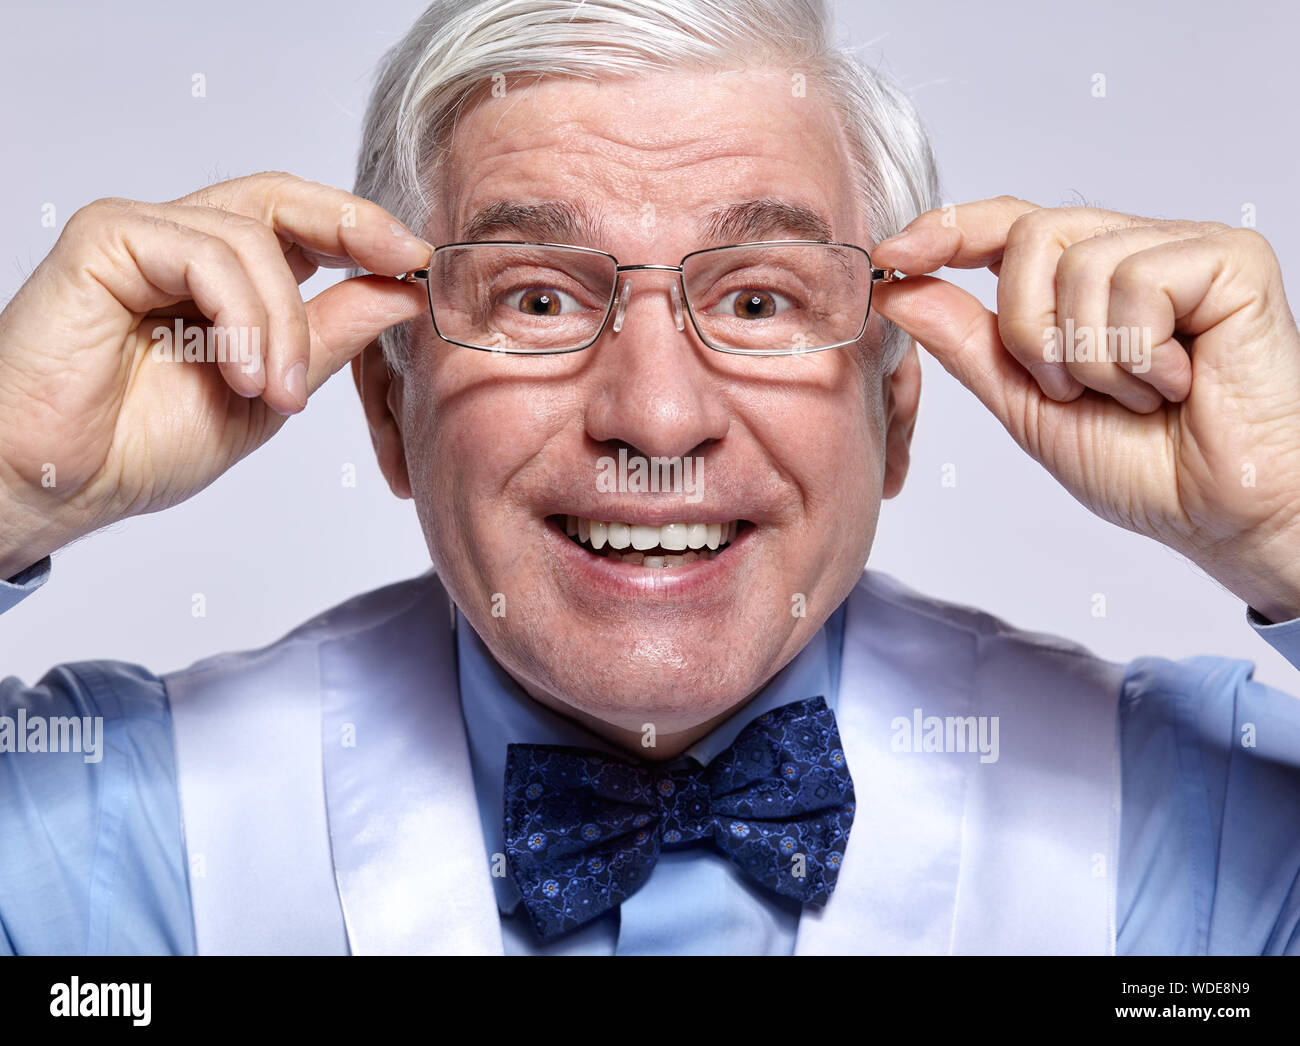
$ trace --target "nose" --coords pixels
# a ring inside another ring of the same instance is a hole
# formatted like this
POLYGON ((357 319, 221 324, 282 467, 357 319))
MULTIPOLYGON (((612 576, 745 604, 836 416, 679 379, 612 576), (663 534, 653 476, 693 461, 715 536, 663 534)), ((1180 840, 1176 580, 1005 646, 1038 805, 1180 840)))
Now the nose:
POLYGON ((623 443, 645 456, 686 457, 725 436, 731 420, 716 374, 706 364, 711 351, 699 339, 685 312, 678 269, 665 266, 642 266, 622 273, 611 320, 594 346, 593 381, 586 409, 587 434, 598 443, 623 443))

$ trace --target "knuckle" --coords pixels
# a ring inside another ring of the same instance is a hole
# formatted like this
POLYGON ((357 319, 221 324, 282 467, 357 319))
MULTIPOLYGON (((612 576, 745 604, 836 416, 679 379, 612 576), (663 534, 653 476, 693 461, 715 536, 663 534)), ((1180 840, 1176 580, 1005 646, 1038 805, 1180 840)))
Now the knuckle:
POLYGON ((1192 238, 1206 233, 1208 228, 1205 223, 1174 219, 1151 219, 1146 224, 1147 228, 1170 241, 1174 241, 1192 238))
POLYGON ((1144 229, 1157 228, 1159 223, 1132 215, 1110 215, 1093 230, 1093 238, 1104 240, 1108 242, 1123 241, 1131 238, 1134 233, 1144 229))
POLYGON ((223 268, 238 264, 238 256, 231 246, 221 238, 199 230, 187 229, 193 257, 197 260, 217 265, 223 268))
POLYGON ((1049 208, 1040 207, 1017 216, 1008 230, 1007 239, 1008 246, 1022 246, 1028 242, 1036 239, 1044 233, 1051 219, 1049 208))
POLYGON ((288 172, 277 170, 266 170, 256 172, 239 177, 222 184, 232 187, 260 189, 282 183, 302 180, 288 172))
POLYGON ((256 247, 272 243, 278 245, 279 241, 270 227, 264 222, 237 211, 217 207, 216 212, 224 233, 243 243, 256 247))
POLYGON ((88 227, 93 227, 106 222, 120 220, 123 212, 132 210, 137 206, 133 201, 115 197, 105 197, 93 201, 81 207, 71 215, 65 225, 65 231, 85 232, 88 227))
POLYGON ((1044 345, 1045 331, 1041 323, 1034 322, 1024 315, 1016 313, 1000 313, 998 320, 999 336, 1007 350, 1020 359, 1038 358, 1044 345))
POLYGON ((214 236, 232 247, 237 254, 241 253, 249 255, 250 264, 268 255, 272 260, 283 259, 283 244, 273 228, 261 220, 228 208, 208 206, 201 209, 212 216, 219 230, 214 236))
POLYGON ((288 187, 306 186, 313 184, 301 177, 282 170, 269 170, 252 174, 241 180, 250 192, 258 197, 265 197, 271 195, 276 191, 288 187))
POLYGON ((272 183, 295 182, 301 182, 305 179, 286 171, 280 170, 267 170, 248 176, 252 179, 272 183))
POLYGON ((1088 278, 1094 267, 1087 245, 1088 241, 1083 241, 1065 248, 1057 262, 1055 280, 1058 288, 1078 285, 1088 278))
POLYGON ((222 234, 239 235, 244 232, 245 226, 253 221, 239 212, 214 203, 209 203, 201 208, 202 212, 211 217, 222 230, 222 234))
POLYGON ((1217 232, 1248 250, 1272 257, 1274 253, 1272 245, 1266 237, 1255 229, 1247 227, 1236 227, 1223 225, 1217 232))
POLYGON ((1157 280, 1157 269, 1139 253, 1125 257, 1117 264, 1111 275, 1110 282, 1112 294, 1138 294, 1151 288, 1157 280))

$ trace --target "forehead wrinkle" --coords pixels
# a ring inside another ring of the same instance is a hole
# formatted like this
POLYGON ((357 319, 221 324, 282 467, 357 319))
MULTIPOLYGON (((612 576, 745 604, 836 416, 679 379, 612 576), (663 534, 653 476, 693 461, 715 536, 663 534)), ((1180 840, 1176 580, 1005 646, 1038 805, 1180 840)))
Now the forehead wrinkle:
MULTIPOLYGON (((656 123, 639 133, 624 130, 619 120, 606 120, 594 125, 591 115, 567 116, 539 125, 535 122, 502 130, 502 125, 526 99, 514 98, 494 115, 485 114, 491 128, 482 142, 475 143, 473 160, 490 162, 510 157, 522 158, 539 152, 570 158, 567 162, 577 168, 583 159, 602 161, 636 176, 658 175, 734 158, 784 160, 791 156, 788 135, 766 127, 735 128, 712 126, 691 127, 669 122, 656 123)), ((497 104, 495 100, 478 107, 484 109, 497 104)), ((839 130, 832 125, 829 129, 836 138, 839 130)), ((467 120, 472 121, 477 110, 467 120)))
MULTIPOLYGON (((746 128, 673 126, 649 128, 634 120, 593 125, 588 116, 562 112, 534 126, 518 123, 530 116, 523 105, 531 92, 523 91, 482 107, 501 105, 497 112, 483 112, 473 148, 466 150, 468 123, 459 128, 456 196, 476 196, 470 187, 504 175, 500 193, 486 196, 488 203, 589 203, 602 196, 611 201, 647 200, 675 211, 691 197, 697 207, 714 203, 714 213, 691 224, 715 243, 764 238, 771 230, 783 229, 782 237, 833 240, 831 229, 847 217, 837 199, 822 200, 818 191, 808 200, 799 189, 810 189, 802 150, 792 156, 788 139, 771 127, 746 128), (726 176, 736 162, 754 172, 757 182, 726 176), (573 182, 577 171, 592 182, 593 193, 573 182), (751 205, 746 213, 728 199, 751 205), (783 186, 787 167, 795 180, 783 186), (660 186, 659 178, 667 173, 671 181, 660 186), (705 199, 711 188, 721 190, 711 199, 705 199), (792 205, 782 217, 780 206, 792 205)), ((588 207, 585 214, 586 229, 539 214, 529 238, 601 244, 610 228, 596 209, 588 207)), ((831 119, 829 144, 838 162, 845 158, 841 128, 831 119)), ((827 114, 819 112, 813 122, 820 125, 827 114)), ((467 214, 463 225, 468 226, 474 217, 467 214)), ((447 215, 455 219, 458 206, 447 215)))

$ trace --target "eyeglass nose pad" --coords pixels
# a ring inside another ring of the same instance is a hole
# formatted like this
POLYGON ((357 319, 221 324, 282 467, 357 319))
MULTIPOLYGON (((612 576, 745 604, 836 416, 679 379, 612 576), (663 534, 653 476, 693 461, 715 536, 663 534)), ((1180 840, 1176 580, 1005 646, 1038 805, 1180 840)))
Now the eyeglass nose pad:
POLYGON ((621 332, 625 311, 631 294, 631 279, 625 275, 621 291, 616 302, 614 318, 612 328, 614 333, 621 332))
POLYGON ((677 331, 680 332, 684 330, 684 319, 682 302, 679 287, 677 283, 671 284, 671 295, 674 317, 677 331))

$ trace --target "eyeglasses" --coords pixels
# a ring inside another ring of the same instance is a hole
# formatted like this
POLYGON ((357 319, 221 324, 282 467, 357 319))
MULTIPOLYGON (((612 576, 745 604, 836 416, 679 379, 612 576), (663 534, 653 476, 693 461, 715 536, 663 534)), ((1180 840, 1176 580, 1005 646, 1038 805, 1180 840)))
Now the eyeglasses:
POLYGON ((632 273, 659 271, 678 274, 669 291, 676 329, 684 331, 687 316, 703 344, 720 352, 750 355, 792 355, 821 351, 857 342, 865 331, 874 284, 901 278, 891 270, 873 269, 867 250, 851 244, 808 240, 775 240, 708 248, 687 254, 678 265, 621 265, 613 255, 592 248, 543 242, 482 241, 437 246, 427 268, 403 274, 398 279, 425 281, 435 333, 445 341, 472 349, 518 355, 564 354, 584 350, 596 341, 612 316, 614 333, 622 329, 633 285, 632 273))

